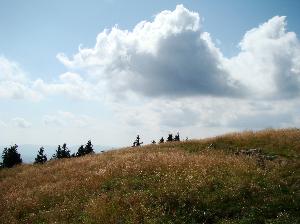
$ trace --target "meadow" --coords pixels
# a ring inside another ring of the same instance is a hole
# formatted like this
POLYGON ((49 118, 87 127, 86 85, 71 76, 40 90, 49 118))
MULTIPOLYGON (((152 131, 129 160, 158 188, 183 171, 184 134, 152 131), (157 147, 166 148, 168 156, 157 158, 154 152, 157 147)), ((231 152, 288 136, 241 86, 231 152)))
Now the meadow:
POLYGON ((55 160, 50 161, 42 165, 22 165, 9 169, 0 169, 0 223, 220 223, 224 224, 243 223, 300 223, 300 165, 299 161, 300 143, 300 129, 283 129, 277 130, 269 129, 255 132, 249 131, 229 134, 212 138, 159 144, 133 148, 125 148, 113 151, 76 158, 55 160), (250 155, 243 152, 254 148, 256 152, 250 155))

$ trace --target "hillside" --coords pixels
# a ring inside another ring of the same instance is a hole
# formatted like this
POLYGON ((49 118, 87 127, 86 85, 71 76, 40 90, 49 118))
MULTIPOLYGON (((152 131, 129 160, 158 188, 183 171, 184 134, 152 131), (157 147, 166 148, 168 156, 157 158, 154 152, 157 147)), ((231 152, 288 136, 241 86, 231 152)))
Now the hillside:
POLYGON ((52 161, 42 165, 23 165, 9 169, 0 169, 0 223, 7 223, 189 223, 300 223, 300 165, 299 161, 300 145, 300 129, 283 129, 281 130, 267 130, 256 132, 246 132, 230 134, 207 139, 151 145, 137 148, 127 148, 84 157, 52 161))

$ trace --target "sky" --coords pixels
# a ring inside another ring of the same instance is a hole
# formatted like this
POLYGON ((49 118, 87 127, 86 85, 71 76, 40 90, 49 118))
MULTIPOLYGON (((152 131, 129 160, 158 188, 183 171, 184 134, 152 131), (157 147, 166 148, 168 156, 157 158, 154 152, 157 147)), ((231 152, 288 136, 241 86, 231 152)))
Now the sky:
POLYGON ((37 0, 20 1, 14 0, 0 0, 0 145, 21 144, 56 145, 66 142, 74 145, 86 143, 90 139, 96 145, 123 146, 130 146, 138 133, 146 144, 172 133, 180 132, 182 138, 201 138, 235 131, 295 127, 300 127, 300 47, 299 43, 300 23, 300 0, 252 0, 246 1, 234 0, 146 1, 88 0, 84 1, 56 0, 49 2, 37 0))

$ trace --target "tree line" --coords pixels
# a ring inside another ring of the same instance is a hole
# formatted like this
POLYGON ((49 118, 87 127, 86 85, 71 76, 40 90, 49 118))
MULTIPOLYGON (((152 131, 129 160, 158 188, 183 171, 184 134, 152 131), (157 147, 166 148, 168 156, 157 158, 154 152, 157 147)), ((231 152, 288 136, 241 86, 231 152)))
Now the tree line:
MULTIPOLYGON (((169 142, 176 141, 180 141, 180 136, 178 131, 177 133, 173 138, 173 134, 169 134, 166 140, 166 141, 165 140, 163 137, 161 139, 160 137, 159 144, 161 144, 165 142, 169 142)), ((137 135, 136 139, 133 143, 132 147, 137 147, 142 145, 143 143, 144 142, 140 142, 140 137, 141 136, 137 135)), ((153 144, 156 144, 156 141, 154 140, 153 139, 151 143, 153 144)), ((185 139, 188 140, 188 138, 185 139)))
MULTIPOLYGON (((85 155, 94 153, 94 149, 90 139, 85 145, 81 145, 78 149, 76 153, 71 154, 70 150, 68 148, 66 143, 65 142, 62 146, 58 144, 58 147, 55 153, 50 160, 68 158, 85 156, 85 155)), ((4 148, 4 149, 2 153, 2 163, 0 163, 0 168, 10 168, 14 166, 22 163, 22 159, 20 153, 18 153, 18 145, 14 145, 9 147, 4 148)), ((48 161, 47 155, 45 154, 44 147, 41 147, 38 151, 36 156, 35 159, 34 164, 42 164, 48 161)), ((169 134, 165 141, 164 137, 160 138, 160 139, 158 143, 161 144, 165 142, 180 141, 180 137, 178 132, 173 138, 173 134, 169 134)), ((137 147, 142 145, 144 143, 140 141, 140 137, 141 136, 137 135, 136 139, 133 143, 132 147, 137 147)), ((156 143, 155 139, 150 143, 155 144, 157 144, 156 143)))
MULTIPOLYGON (((50 160, 67 158, 76 157, 80 157, 85 155, 94 153, 94 149, 90 139, 85 145, 81 145, 78 149, 76 153, 71 154, 70 150, 68 148, 66 143, 65 142, 62 146, 58 144, 58 147, 55 153, 50 160)), ((14 145, 9 147, 4 148, 3 152, 2 153, 2 163, 0 163, 0 167, 3 168, 10 168, 14 166, 22 163, 22 159, 20 153, 18 153, 18 145, 14 145)), ((44 147, 41 147, 38 151, 37 155, 36 155, 34 163, 37 164, 42 164, 48 161, 47 155, 46 155, 44 151, 44 147)))

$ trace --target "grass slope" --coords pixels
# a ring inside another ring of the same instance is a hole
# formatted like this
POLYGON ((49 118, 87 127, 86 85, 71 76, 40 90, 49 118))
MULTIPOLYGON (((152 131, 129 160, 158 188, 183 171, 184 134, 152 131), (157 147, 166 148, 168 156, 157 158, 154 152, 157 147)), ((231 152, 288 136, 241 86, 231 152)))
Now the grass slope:
POLYGON ((299 129, 285 129, 283 130, 266 130, 258 132, 246 132, 226 135, 209 139, 147 146, 139 148, 131 148, 78 158, 55 161, 51 161, 43 165, 24 165, 9 169, 0 169, 0 223, 7 223, 300 223, 300 174, 299 169, 300 133, 299 129), (234 155, 235 150, 260 148, 264 154, 277 155, 276 159, 272 161, 266 160, 261 164, 256 156, 234 155))

